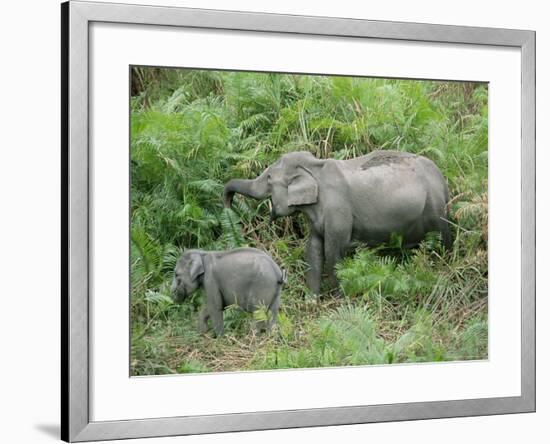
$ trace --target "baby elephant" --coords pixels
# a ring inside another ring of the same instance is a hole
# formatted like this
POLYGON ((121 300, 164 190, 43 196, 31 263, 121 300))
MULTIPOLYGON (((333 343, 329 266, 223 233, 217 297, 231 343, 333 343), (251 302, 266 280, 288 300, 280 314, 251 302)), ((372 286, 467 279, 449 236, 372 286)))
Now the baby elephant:
POLYGON ((172 296, 174 301, 180 303, 199 287, 203 287, 206 295, 206 303, 199 315, 198 331, 204 333, 208 330, 207 320, 211 319, 216 336, 222 336, 224 329, 223 318, 223 311, 226 306, 236 305, 249 313, 261 308, 269 309, 271 316, 267 323, 268 331, 276 320, 279 307, 281 287, 285 279, 283 272, 270 256, 260 250, 252 248, 239 248, 234 250, 219 251, 188 250, 184 252, 175 267, 174 278, 172 285, 172 296))

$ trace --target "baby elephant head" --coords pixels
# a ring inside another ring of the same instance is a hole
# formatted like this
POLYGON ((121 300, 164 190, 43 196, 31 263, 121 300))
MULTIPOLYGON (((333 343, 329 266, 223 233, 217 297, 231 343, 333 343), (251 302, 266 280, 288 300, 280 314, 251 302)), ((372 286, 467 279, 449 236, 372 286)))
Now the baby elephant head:
POLYGON ((171 289, 173 302, 182 303, 186 297, 195 291, 198 287, 201 281, 204 271, 203 261, 201 252, 194 250, 190 250, 183 253, 176 265, 174 272, 174 276, 171 289))

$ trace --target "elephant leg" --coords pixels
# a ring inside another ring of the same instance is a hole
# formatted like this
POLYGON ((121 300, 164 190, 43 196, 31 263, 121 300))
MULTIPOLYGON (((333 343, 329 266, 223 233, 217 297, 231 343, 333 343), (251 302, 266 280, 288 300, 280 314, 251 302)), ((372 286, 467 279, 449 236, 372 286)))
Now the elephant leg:
POLYGON ((335 272, 335 265, 342 259, 343 253, 349 245, 351 237, 351 231, 337 222, 331 223, 331 219, 330 217, 325 225, 324 245, 325 261, 325 265, 329 278, 329 283, 332 288, 336 288, 338 284, 335 272))
POLYGON ((270 312, 270 317, 267 324, 267 331, 270 331, 272 329, 273 325, 277 323, 277 320, 280 302, 280 297, 281 287, 279 287, 277 291, 277 294, 275 298, 271 304, 269 308, 270 312))
POLYGON ((323 251, 324 247, 322 237, 315 233, 311 233, 306 248, 306 260, 309 265, 309 269, 306 273, 306 284, 313 294, 320 295, 321 278, 323 269, 324 253, 323 251))
POLYGON ((213 328, 216 335, 218 337, 222 336, 224 333, 223 310, 215 309, 210 311, 210 318, 212 322, 213 328))
POLYGON ((444 247, 448 250, 452 250, 452 238, 449 225, 446 220, 441 220, 440 223, 440 230, 442 235, 442 239, 444 247))
POLYGON ((208 310, 205 306, 200 312, 199 314, 198 323, 198 329, 199 333, 203 334, 207 332, 208 330, 208 326, 207 322, 209 318, 208 310))

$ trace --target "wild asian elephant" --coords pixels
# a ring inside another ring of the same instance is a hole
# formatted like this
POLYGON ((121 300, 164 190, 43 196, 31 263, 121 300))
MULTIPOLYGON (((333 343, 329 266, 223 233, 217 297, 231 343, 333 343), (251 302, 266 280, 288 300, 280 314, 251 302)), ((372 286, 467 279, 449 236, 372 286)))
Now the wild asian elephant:
POLYGON ((448 187, 445 179, 436 164, 425 157, 405 152, 386 150, 378 150, 363 156, 347 160, 319 159, 308 152, 292 152, 284 155, 255 179, 233 179, 225 184, 223 196, 224 206, 230 207, 235 193, 258 199, 270 199, 272 217, 288 216, 298 211, 304 212, 310 223, 310 232, 306 252, 306 258, 309 268, 306 277, 307 285, 314 294, 319 294, 324 265, 333 286, 337 284, 334 272, 335 264, 342 258, 352 241, 356 240, 374 246, 388 241, 393 233, 402 236, 404 246, 409 247, 418 244, 428 232, 440 232, 445 246, 450 247, 450 236, 447 218, 448 187))

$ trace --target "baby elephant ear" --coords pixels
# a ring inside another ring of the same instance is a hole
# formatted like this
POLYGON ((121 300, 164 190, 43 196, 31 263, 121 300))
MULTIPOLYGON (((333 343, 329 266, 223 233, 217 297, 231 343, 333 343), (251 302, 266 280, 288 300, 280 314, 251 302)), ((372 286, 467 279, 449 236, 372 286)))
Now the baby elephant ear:
POLYGON ((196 280, 200 275, 204 274, 204 268, 202 258, 200 254, 193 254, 191 257, 191 263, 189 271, 191 279, 196 280))
POLYGON ((318 185, 316 180, 308 169, 298 165, 297 170, 298 174, 291 181, 288 188, 288 206, 304 205, 316 203, 318 199, 318 185))

